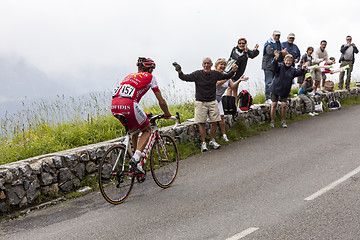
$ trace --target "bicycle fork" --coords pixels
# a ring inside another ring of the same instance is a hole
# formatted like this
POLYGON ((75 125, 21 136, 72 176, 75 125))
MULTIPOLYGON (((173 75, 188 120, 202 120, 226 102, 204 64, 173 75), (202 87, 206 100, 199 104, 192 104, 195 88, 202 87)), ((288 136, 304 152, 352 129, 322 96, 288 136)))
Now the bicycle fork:
POLYGON ((160 134, 157 134, 158 144, 156 145, 156 149, 158 153, 159 161, 162 162, 167 162, 171 161, 169 159, 168 152, 167 152, 165 147, 165 143, 161 137, 160 134), (165 153, 165 159, 163 159, 160 151, 160 148, 161 146, 161 150, 162 148, 164 155, 165 153), (160 147, 159 146, 160 144, 160 147))

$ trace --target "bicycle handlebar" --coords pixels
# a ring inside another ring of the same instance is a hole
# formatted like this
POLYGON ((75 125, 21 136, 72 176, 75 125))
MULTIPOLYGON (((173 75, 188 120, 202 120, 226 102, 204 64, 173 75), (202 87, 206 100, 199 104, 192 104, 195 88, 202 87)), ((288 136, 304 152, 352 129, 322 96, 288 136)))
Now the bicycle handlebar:
MULTIPOLYGON (((180 117, 179 113, 177 111, 175 116, 171 116, 171 117, 167 119, 173 119, 175 120, 175 124, 174 128, 177 127, 178 124, 181 124, 180 117)), ((160 115, 156 115, 152 117, 149 120, 151 124, 152 122, 152 124, 156 122, 154 121, 165 118, 165 115, 163 114, 158 114, 160 115)))

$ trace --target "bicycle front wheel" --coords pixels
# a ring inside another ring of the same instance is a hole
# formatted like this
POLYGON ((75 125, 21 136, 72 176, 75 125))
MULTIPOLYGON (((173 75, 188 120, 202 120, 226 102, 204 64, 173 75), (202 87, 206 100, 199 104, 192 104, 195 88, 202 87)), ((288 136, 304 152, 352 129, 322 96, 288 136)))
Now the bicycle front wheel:
POLYGON ((107 151, 103 157, 99 166, 99 184, 100 190, 103 196, 109 203, 114 204, 119 204, 125 201, 129 195, 132 189, 134 182, 134 175, 129 166, 130 153, 125 151, 125 146, 121 145, 116 145, 107 150, 107 151))
POLYGON ((171 136, 167 135, 160 135, 161 140, 157 139, 152 147, 150 159, 151 172, 154 180, 159 187, 166 188, 170 186, 174 181, 177 175, 179 164, 179 155, 177 146, 175 142, 171 136))

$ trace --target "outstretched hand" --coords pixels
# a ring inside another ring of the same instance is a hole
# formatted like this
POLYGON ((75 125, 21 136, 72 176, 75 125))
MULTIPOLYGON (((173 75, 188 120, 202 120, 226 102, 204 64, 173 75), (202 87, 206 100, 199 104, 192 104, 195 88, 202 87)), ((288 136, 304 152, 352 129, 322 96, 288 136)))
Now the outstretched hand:
POLYGON ((176 68, 174 69, 178 72, 181 71, 181 67, 177 62, 173 62, 172 65, 176 68))
POLYGON ((279 52, 276 50, 274 51, 275 59, 278 60, 279 56, 279 52))
POLYGON ((237 71, 238 67, 235 63, 232 68, 232 71, 235 72, 237 71))
POLYGON ((289 53, 288 52, 286 48, 285 48, 281 51, 283 56, 285 56, 289 53))
POLYGON ((302 69, 308 69, 308 67, 310 63, 308 60, 302 67, 302 69))
POLYGON ((172 115, 169 113, 169 115, 164 114, 164 119, 170 119, 172 115))
POLYGON ((243 74, 240 78, 241 81, 246 81, 250 78, 249 77, 245 77, 243 74))

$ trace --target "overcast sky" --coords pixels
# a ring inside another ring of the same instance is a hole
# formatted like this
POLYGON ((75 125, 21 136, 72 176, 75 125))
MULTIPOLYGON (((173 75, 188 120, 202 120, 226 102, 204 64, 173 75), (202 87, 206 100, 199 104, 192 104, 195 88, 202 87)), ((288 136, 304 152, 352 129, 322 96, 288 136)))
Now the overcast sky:
MULTIPOLYGON (((360 44, 360 33, 358 29, 360 24, 359 1, 276 1, 184 0, 179 1, 165 0, 148 1, 138 0, 30 0, 0 0, 0 56, 23 56, 28 63, 33 65, 51 77, 65 84, 74 86, 79 92, 107 90, 114 87, 118 81, 131 72, 136 71, 135 63, 138 56, 150 57, 156 61, 157 67, 154 73, 157 77, 161 88, 175 81, 176 86, 184 86, 184 94, 193 89, 194 85, 190 83, 180 83, 171 64, 174 60, 182 65, 184 73, 188 73, 200 68, 203 57, 210 57, 215 61, 218 57, 228 58, 231 50, 236 45, 238 37, 247 37, 250 49, 258 42, 262 53, 264 43, 272 34, 273 30, 278 29, 282 32, 281 41, 285 41, 288 34, 293 31, 296 36, 295 42, 303 54, 308 46, 319 47, 321 39, 329 41, 327 49, 330 56, 335 56, 337 63, 340 56, 339 50, 348 34, 352 35, 354 44, 360 44)), ((249 60, 246 75, 250 77, 249 83, 242 86, 263 88, 263 74, 260 54, 255 60, 249 60)), ((360 57, 356 56, 359 60, 355 65, 354 76, 359 75, 360 57)))

